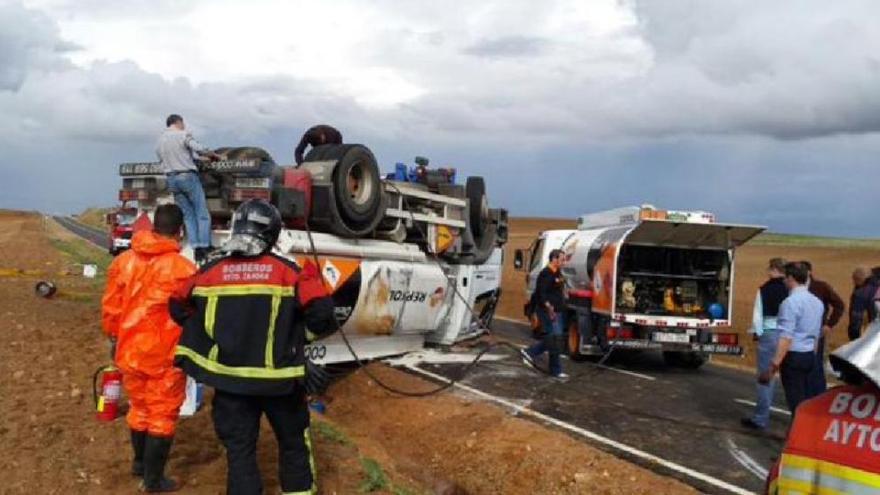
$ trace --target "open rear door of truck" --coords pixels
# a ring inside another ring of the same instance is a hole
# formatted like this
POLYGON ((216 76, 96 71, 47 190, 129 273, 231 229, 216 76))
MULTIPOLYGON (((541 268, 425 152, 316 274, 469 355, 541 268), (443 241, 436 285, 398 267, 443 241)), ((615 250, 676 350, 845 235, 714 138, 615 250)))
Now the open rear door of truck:
POLYGON ((643 220, 629 234, 625 240, 626 244, 685 248, 690 249, 730 249, 740 246, 764 231, 766 227, 745 225, 710 223, 683 223, 664 220, 643 220))

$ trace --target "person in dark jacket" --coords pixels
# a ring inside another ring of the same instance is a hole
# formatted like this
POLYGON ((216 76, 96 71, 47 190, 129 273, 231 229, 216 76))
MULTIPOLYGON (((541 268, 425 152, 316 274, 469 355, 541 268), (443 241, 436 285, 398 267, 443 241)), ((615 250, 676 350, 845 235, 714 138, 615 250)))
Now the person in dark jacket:
POLYGON ((852 277, 854 288, 850 298, 849 315, 848 336, 850 341, 858 339, 861 335, 862 329, 865 323, 873 321, 876 317, 876 309, 874 303, 874 297, 880 285, 875 274, 863 267, 859 267, 853 271, 852 277), (867 320, 864 318, 867 314, 867 320))
POLYGON ((562 379, 568 378, 567 374, 563 373, 560 359, 564 330, 565 282, 560 271, 564 256, 561 250, 556 249, 550 252, 548 265, 539 274, 536 282, 535 293, 535 310, 545 333, 544 338, 539 342, 526 349, 521 350, 525 363, 531 366, 538 357, 547 352, 549 357, 549 368, 552 376, 562 379))
MULTIPOLYGON (((758 375, 765 373, 770 368, 772 360, 776 353, 778 343, 777 318, 781 304, 788 296, 788 289, 785 283, 785 260, 778 258, 774 258, 769 261, 767 271, 769 280, 762 285, 758 291, 754 304, 752 328, 750 332, 757 343, 757 369, 758 375)), ((769 426, 770 413, 774 392, 776 380, 772 379, 766 384, 757 383, 757 400, 753 416, 741 419, 742 426, 755 429, 765 429, 769 426)))
POLYGON ((295 159, 297 166, 303 163, 305 150, 308 146, 315 147, 327 144, 342 144, 343 140, 342 135, 338 130, 328 125, 322 124, 311 127, 305 132, 295 150, 295 159))
POLYGON ((825 343, 827 338, 843 316, 845 309, 845 305, 842 299, 828 283, 814 278, 812 264, 808 260, 800 263, 807 268, 809 275, 808 290, 823 302, 824 309, 822 330, 816 352, 816 356, 818 365, 813 367, 811 377, 811 382, 814 388, 814 396, 823 393, 827 388, 827 383, 825 375, 825 343))
POLYGON ((315 493, 317 489, 309 429, 309 416, 304 385, 306 362, 304 346, 311 339, 331 332, 337 328, 333 304, 313 263, 307 263, 302 270, 294 262, 270 252, 280 233, 282 221, 276 208, 264 200, 250 200, 239 207, 233 216, 232 235, 216 257, 208 262, 194 277, 188 288, 170 304, 171 313, 183 321, 183 332, 176 351, 176 362, 189 376, 216 389, 212 404, 212 416, 216 432, 227 452, 227 493, 233 495, 262 494, 262 484, 255 454, 261 415, 266 415, 279 443, 279 475, 283 493, 315 493))

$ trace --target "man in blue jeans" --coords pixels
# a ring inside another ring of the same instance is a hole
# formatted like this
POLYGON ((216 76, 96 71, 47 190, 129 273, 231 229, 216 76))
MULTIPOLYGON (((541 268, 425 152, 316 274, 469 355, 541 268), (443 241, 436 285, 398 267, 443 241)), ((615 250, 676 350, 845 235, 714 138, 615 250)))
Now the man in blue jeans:
POLYGON ((560 271, 563 260, 563 252, 557 249, 550 252, 548 265, 541 271, 537 278, 535 290, 535 310, 545 334, 543 340, 526 349, 521 350, 524 362, 528 365, 534 367, 534 360, 547 351, 549 358, 549 370, 551 375, 560 379, 565 379, 569 376, 562 372, 560 354, 564 337, 564 328, 565 282, 560 271))
MULTIPOLYGON (((752 326, 750 332, 757 343, 757 371, 759 375, 768 370, 775 355, 778 341, 777 318, 781 304, 789 294, 784 279, 785 275, 784 271, 785 261, 780 258, 774 258, 769 261, 767 271, 769 280, 761 286, 756 297, 754 305, 752 326)), ((747 428, 764 430, 769 426, 770 410, 773 400, 776 380, 771 380, 766 384, 757 383, 757 400, 754 413, 751 417, 743 418, 740 423, 747 428)))
POLYGON ((158 140, 156 150, 163 171, 166 175, 168 190, 173 193, 175 202, 183 213, 187 239, 193 250, 197 262, 202 262, 210 249, 211 219, 207 206, 204 192, 194 159, 194 154, 215 159, 223 159, 220 155, 195 140, 190 133, 186 131, 183 119, 180 115, 172 114, 166 120, 167 129, 161 134, 158 140))

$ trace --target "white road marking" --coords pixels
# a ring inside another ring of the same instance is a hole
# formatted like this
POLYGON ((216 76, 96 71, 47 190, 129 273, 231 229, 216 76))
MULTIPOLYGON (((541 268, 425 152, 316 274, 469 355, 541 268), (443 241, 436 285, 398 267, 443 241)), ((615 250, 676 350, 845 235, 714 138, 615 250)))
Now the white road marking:
POLYGON ((508 322, 521 324, 523 325, 527 325, 528 323, 526 320, 517 318, 512 318, 500 316, 494 316, 493 319, 496 320, 500 320, 508 322))
POLYGON ((628 375, 647 380, 651 381, 655 381, 656 377, 635 372, 623 369, 613 367, 604 365, 594 364, 600 368, 628 375))
POLYGON ((762 466, 750 456, 736 445, 732 438, 727 437, 727 441, 729 450, 734 459, 760 480, 766 480, 768 475, 768 470, 762 466))
MULTIPOLYGON (((468 364, 472 362, 476 354, 464 352, 457 353, 453 352, 440 352, 433 349, 426 349, 419 351, 411 352, 401 356, 384 360, 388 364, 394 366, 409 366, 421 363, 432 364, 468 364)), ((506 355, 486 353, 481 357, 481 361, 500 361, 506 359, 506 355)))
MULTIPOLYGON (((771 406, 770 411, 780 414, 784 415, 791 416, 790 410, 789 411, 771 406)), ((757 406, 755 402, 743 399, 734 399, 734 401, 741 404, 748 405, 753 407, 757 406)))
MULTIPOLYGON (((563 429, 630 455, 634 456, 697 480, 738 495, 753 495, 753 492, 711 476, 694 470, 600 435, 596 433, 568 423, 518 404, 508 400, 456 382, 454 386, 478 396, 506 407, 524 416, 528 416, 563 429)), ((439 381, 448 383, 450 380, 440 375, 421 369, 416 366, 406 366, 406 368, 439 381)))

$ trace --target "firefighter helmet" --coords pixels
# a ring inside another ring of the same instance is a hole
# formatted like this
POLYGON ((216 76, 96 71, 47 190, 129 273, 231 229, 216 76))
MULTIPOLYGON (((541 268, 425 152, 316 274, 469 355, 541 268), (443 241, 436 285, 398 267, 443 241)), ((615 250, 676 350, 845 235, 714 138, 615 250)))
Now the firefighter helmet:
POLYGON ((282 227, 281 215, 275 206, 262 199, 252 199, 243 203, 238 207, 233 215, 231 237, 222 248, 224 252, 249 256, 257 256, 265 253, 271 249, 277 241, 282 227))

